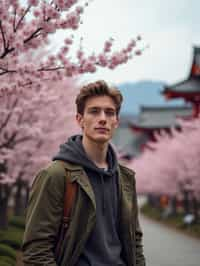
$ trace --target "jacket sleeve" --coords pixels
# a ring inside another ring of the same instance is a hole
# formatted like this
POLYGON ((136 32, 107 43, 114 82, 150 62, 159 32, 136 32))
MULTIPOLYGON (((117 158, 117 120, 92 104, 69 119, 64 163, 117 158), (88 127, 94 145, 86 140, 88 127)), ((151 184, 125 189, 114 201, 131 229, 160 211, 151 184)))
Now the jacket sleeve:
POLYGON ((25 230, 22 247, 23 257, 24 266, 39 266, 44 265, 53 266, 57 266, 55 259, 53 250, 55 245, 57 236, 61 222, 63 213, 64 191, 65 186, 63 177, 49 174, 48 170, 41 170, 36 177, 31 188, 29 200, 26 215, 26 221, 25 230))
POLYGON ((136 266, 145 266, 146 264, 144 255, 143 250, 143 235, 139 221, 139 213, 138 209, 137 196, 135 180, 134 181, 134 193, 135 197, 134 201, 136 205, 135 220, 135 239, 136 257, 136 266))

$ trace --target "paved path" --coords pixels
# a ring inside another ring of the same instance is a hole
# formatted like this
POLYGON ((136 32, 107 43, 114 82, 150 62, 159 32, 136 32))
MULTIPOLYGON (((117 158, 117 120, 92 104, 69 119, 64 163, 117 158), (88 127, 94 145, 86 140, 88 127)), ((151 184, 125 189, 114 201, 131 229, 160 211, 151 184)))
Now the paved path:
POLYGON ((147 259, 147 266, 200 266, 200 240, 197 240, 168 228, 167 227, 154 222, 141 216, 140 218, 143 231, 144 231, 144 249, 145 255, 147 259))

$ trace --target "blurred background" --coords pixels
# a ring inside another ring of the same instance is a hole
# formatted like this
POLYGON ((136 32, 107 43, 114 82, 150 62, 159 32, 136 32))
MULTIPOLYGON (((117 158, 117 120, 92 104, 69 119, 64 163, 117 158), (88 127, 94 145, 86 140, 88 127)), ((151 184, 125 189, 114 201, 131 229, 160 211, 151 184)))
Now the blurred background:
POLYGON ((66 141, 69 136, 80 132, 75 122, 75 112, 74 99, 81 85, 101 79, 120 89, 124 98, 120 119, 120 124, 112 140, 121 161, 136 172, 136 181, 139 200, 141 222, 144 233, 144 248, 148 266, 163 266, 167 265, 182 266, 198 266, 200 258, 200 137, 200 55, 199 16, 200 4, 198 0, 154 1, 144 0, 107 0, 77 1, 62 1, 69 5, 64 7, 61 1, 51 1, 59 6, 59 10, 48 1, 4 1, 0 1, 0 266, 13 265, 22 266, 20 248, 23 234, 26 208, 31 184, 36 173, 42 167, 46 166, 59 148, 60 144, 66 141))

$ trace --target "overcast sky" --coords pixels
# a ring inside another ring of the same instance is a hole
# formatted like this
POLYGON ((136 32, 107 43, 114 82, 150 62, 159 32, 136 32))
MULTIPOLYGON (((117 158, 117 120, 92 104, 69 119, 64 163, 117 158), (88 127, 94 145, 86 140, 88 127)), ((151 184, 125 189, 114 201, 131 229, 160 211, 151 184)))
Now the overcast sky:
POLYGON ((93 50, 100 51, 105 40, 112 36, 115 39, 117 48, 125 46, 128 41, 139 34, 143 35, 144 43, 149 44, 150 48, 140 57, 135 58, 129 63, 119 67, 113 71, 109 70, 100 70, 95 74, 83 76, 86 81, 100 79, 104 79, 109 82, 116 83, 128 81, 136 81, 144 79, 161 80, 170 84, 185 78, 187 76, 190 65, 192 50, 192 46, 200 44, 200 35, 199 31, 200 19, 200 0, 167 0, 169 1, 160 0, 94 0, 89 6, 83 16, 83 24, 79 30, 78 36, 84 36, 84 45, 85 49, 91 51, 93 50))

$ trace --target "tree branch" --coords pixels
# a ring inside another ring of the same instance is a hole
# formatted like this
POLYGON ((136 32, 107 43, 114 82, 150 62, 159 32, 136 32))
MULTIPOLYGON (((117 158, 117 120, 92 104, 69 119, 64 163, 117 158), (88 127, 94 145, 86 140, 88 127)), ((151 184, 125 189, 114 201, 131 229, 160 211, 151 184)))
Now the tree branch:
POLYGON ((16 32, 20 24, 23 20, 26 15, 29 11, 31 7, 31 5, 29 5, 22 16, 19 20, 14 30, 14 32, 16 32))
MULTIPOLYGON (((36 34, 39 33, 43 28, 41 27, 36 30, 28 37, 24 40, 24 44, 25 44, 31 40, 31 39, 36 38, 41 34, 36 34)), ((6 41, 5 43, 5 47, 4 51, 0 57, 0 59, 2 59, 9 53, 14 51, 16 49, 13 47, 9 49, 10 48, 6 47, 6 41)), ((47 20, 47 23, 50 19, 51 18, 47 18, 46 22, 47 20)), ((1 20, 0 22, 1 23, 1 20)), ((0 25, 1 27, 1 24, 0 25)))
POLYGON ((12 110, 7 116, 5 120, 2 124, 0 128, 0 134, 3 129, 7 124, 13 113, 14 108, 17 106, 18 101, 17 97, 13 104, 12 109, 12 110))
POLYGON ((0 145, 0 149, 5 148, 3 147, 8 148, 12 149, 13 147, 14 142, 15 144, 14 140, 17 135, 17 134, 16 130, 15 132, 13 132, 12 136, 8 139, 6 140, 8 141, 6 141, 0 145))
POLYGON ((16 20, 16 16, 17 12, 15 7, 14 11, 14 15, 13 24, 13 32, 15 32, 15 28, 16 20))
POLYGON ((37 70, 39 71, 54 71, 64 69, 64 66, 57 66, 59 67, 49 68, 41 68, 37 70))
POLYGON ((24 43, 26 43, 35 37, 38 37, 36 36, 35 36, 38 32, 42 30, 41 26, 40 28, 39 28, 34 32, 27 38, 24 40, 24 43))
POLYGON ((32 139, 30 138, 32 137, 27 137, 29 136, 25 137, 24 137, 20 139, 14 141, 13 144, 14 145, 18 144, 22 142, 24 142, 32 139))
MULTIPOLYGON (((42 28, 38 28, 36 31, 31 34, 28 38, 24 40, 24 44, 31 40, 32 39, 39 36, 40 35, 36 35, 38 32, 42 30, 42 28)), ((9 53, 14 51, 15 49, 14 47, 10 48, 6 47, 4 51, 0 57, 0 59, 2 59, 9 53)))
POLYGON ((18 133, 18 131, 14 131, 16 132, 13 132, 12 136, 5 142, 0 145, 0 149, 4 148, 4 147, 9 149, 13 149, 13 148, 15 145, 20 143, 23 142, 30 140, 31 140, 31 137, 28 136, 24 137, 20 138, 22 139, 17 139, 16 141, 16 137, 18 133))
POLYGON ((6 48, 0 57, 0 59, 2 59, 9 53, 15 50, 15 48, 9 48, 11 49, 7 48, 6 48))
MULTIPOLYGON (((27 43, 29 41, 33 38, 38 36, 39 35, 35 35, 43 29, 41 26, 40 28, 39 28, 34 32, 26 39, 25 38, 24 43, 27 43)), ((50 19, 50 18, 49 16, 46 20, 47 23, 50 19)))
POLYGON ((3 30, 2 22, 0 19, 0 28, 2 36, 3 41, 4 51, 7 49, 6 44, 5 34, 3 30))
POLYGON ((0 67, 0 70, 2 70, 2 72, 0 72, 0 76, 5 74, 12 73, 17 73, 17 71, 15 70, 9 70, 2 67, 0 67))

